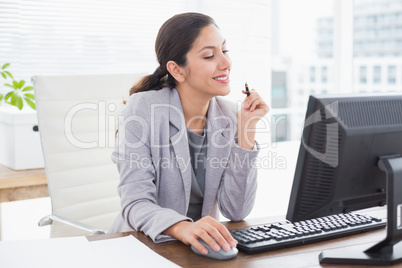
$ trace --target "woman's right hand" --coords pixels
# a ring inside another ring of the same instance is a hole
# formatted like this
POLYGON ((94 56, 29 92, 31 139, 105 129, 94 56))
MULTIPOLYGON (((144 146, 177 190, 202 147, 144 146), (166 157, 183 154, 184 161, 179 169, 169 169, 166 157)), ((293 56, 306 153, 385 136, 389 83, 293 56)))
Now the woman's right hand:
POLYGON ((185 244, 194 246, 197 250, 203 254, 207 254, 207 250, 197 239, 201 239, 207 243, 213 250, 218 251, 222 248, 222 249, 226 251, 237 246, 237 242, 230 234, 226 227, 216 220, 210 216, 206 216, 195 222, 183 221, 177 223, 173 225, 164 231, 164 234, 174 237, 181 241, 185 244))
MULTIPOLYGON (((257 92, 253 89, 251 89, 250 94, 243 102, 242 108, 238 111, 237 115, 238 119, 237 125, 238 135, 238 145, 243 148, 251 150, 254 148, 255 141, 254 141, 256 130, 256 126, 258 121, 266 115, 269 111, 269 107, 257 92)), ((248 93, 243 89, 244 94, 248 93)))

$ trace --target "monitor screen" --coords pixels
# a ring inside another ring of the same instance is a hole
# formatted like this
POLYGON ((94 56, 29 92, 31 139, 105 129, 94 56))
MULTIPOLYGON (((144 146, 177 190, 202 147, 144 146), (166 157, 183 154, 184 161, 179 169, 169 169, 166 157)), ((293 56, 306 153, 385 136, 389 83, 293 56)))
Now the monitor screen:
POLYGON ((375 206, 383 206, 386 202, 386 174, 378 168, 377 164, 380 157, 394 155, 402 155, 402 95, 389 95, 320 97, 310 96, 292 188, 286 218, 291 221, 298 221, 352 211, 375 206))

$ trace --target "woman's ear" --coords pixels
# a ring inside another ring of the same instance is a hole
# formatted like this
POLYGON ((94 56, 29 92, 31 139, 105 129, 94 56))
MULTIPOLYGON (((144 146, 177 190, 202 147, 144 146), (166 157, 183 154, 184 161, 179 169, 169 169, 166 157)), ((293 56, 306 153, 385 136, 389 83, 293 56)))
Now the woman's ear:
POLYGON ((185 74, 184 69, 183 69, 174 61, 168 61, 168 62, 166 66, 169 73, 174 77, 176 81, 180 82, 184 82, 185 80, 185 74))

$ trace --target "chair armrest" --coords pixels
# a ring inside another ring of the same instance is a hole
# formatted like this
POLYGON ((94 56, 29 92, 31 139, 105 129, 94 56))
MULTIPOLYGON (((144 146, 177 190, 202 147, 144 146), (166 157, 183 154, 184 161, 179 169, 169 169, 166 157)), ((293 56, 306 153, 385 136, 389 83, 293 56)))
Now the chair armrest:
POLYGON ((105 234, 105 231, 101 229, 97 228, 78 222, 59 216, 51 214, 42 218, 38 223, 38 226, 43 226, 50 225, 55 221, 74 227, 88 232, 94 235, 97 234, 105 234))

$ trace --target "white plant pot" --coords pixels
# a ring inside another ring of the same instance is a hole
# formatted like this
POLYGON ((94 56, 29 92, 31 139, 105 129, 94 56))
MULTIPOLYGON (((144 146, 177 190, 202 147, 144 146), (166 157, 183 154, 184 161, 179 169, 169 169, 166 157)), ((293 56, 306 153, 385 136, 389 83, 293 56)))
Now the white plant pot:
POLYGON ((40 138, 38 128, 37 112, 29 107, 19 110, 14 106, 2 104, 0 107, 0 164, 7 167, 17 170, 44 168, 44 162, 40 138))

